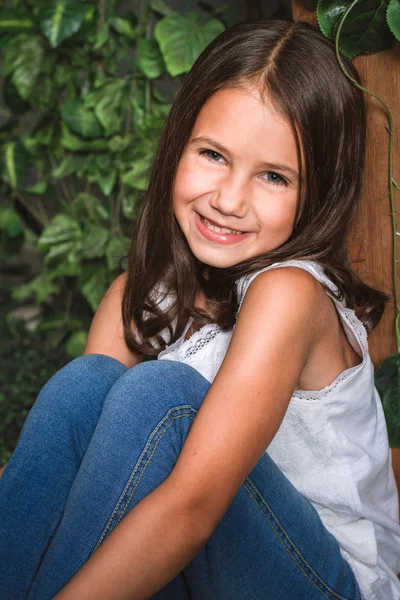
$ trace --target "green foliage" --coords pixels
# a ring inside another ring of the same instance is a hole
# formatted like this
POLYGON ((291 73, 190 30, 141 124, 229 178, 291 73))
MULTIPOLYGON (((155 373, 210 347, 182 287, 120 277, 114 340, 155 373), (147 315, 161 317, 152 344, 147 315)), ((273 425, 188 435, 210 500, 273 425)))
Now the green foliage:
POLYGON ((0 346, 0 362, 2 366, 0 370, 0 466, 8 461, 16 445, 19 434, 25 419, 40 390, 53 374, 65 365, 71 358, 64 350, 62 344, 55 343, 48 338, 43 331, 32 332, 27 330, 22 322, 5 318, 7 313, 14 305, 9 291, 1 287, 0 292, 0 346))
POLYGON ((400 404, 399 400, 400 392, 400 354, 397 353, 389 356, 381 363, 375 373, 375 384, 380 395, 382 402, 388 429, 389 443, 391 447, 400 447, 400 404))
MULTIPOLYGON (((43 258, 42 272, 14 290, 13 299, 21 303, 33 300, 41 305, 52 302, 66 285, 82 296, 92 311, 96 310, 107 288, 113 280, 120 262, 128 253, 131 222, 137 215, 142 193, 146 190, 148 175, 157 141, 180 80, 172 81, 171 98, 167 98, 158 88, 159 78, 187 72, 200 52, 225 26, 213 16, 180 15, 161 0, 139 2, 140 14, 136 15, 123 2, 116 0, 56 0, 50 3, 46 0, 13 0, 12 9, 0 7, 0 48, 4 83, 0 127, 0 196, 5 199, 0 212, 0 255, 6 257, 19 250, 27 234, 34 233, 35 246, 43 258), (152 33, 159 27, 161 44, 152 33), (178 19, 180 28, 171 27, 171 20, 178 19)), ((76 340, 84 340, 78 323, 75 337, 67 346, 77 352, 76 340)))
MULTIPOLYGON (((347 16, 341 31, 339 46, 341 52, 351 59, 361 53, 374 53, 393 47, 400 38, 400 0, 359 0, 347 16)), ((345 11, 351 5, 352 0, 307 0, 307 4, 313 9, 317 10, 318 23, 323 34, 330 39, 334 40, 341 19, 345 11)))

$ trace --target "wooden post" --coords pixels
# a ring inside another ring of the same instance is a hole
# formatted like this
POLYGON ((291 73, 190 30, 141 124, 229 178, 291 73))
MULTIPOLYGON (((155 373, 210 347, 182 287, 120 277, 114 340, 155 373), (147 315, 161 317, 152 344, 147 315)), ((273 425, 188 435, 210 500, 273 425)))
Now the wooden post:
MULTIPOLYGON (((389 134, 385 127, 388 123, 385 110, 379 101, 365 92, 367 108, 367 148, 365 182, 365 190, 361 208, 349 238, 349 251, 354 271, 368 284, 391 295, 392 299, 387 303, 385 312, 379 324, 368 337, 370 356, 375 368, 389 355, 397 352, 394 324, 395 320, 395 304, 393 294, 393 238, 390 211, 388 180, 388 154, 389 134)), ((395 48, 370 55, 363 54, 354 58, 353 62, 360 75, 362 85, 384 100, 392 113, 394 130, 393 157, 393 177, 400 186, 400 44, 396 44, 395 48)), ((293 19, 309 22, 318 28, 316 11, 308 8, 302 0, 292 0, 293 19)), ((394 448, 392 452, 393 466, 400 494, 400 448, 394 448)), ((400 192, 395 190, 394 196, 398 206, 400 192)), ((400 210, 397 217, 400 232, 400 210)))

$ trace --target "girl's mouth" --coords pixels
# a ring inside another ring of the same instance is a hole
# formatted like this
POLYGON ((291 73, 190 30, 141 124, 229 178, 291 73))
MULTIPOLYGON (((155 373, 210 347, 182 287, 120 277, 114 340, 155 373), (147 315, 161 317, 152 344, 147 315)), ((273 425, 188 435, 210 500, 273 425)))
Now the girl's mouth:
POLYGON ((195 212, 195 221, 198 231, 206 238, 211 241, 223 244, 232 244, 240 242, 251 234, 251 232, 236 232, 215 226, 204 218, 199 213, 195 212))

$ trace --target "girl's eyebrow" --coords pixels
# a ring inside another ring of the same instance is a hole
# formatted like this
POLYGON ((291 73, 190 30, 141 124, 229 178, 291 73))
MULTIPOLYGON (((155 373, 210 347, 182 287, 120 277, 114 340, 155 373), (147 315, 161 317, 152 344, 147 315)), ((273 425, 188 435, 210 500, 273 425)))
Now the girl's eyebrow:
MULTIPOLYGON (((279 170, 287 173, 291 175, 294 180, 298 181, 299 177, 297 171, 288 165, 266 162, 260 162, 259 166, 263 168, 267 168, 273 170, 279 170)), ((204 136, 199 136, 194 138, 190 141, 190 145, 198 142, 207 144, 212 145, 216 148, 222 153, 230 156, 229 150, 219 143, 211 138, 204 136)))

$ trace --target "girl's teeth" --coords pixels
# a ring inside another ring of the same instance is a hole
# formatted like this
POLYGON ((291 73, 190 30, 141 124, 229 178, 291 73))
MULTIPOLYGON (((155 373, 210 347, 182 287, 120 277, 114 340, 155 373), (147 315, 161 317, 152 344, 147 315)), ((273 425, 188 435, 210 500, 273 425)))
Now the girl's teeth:
POLYGON ((242 233, 243 232, 238 231, 230 230, 226 228, 222 228, 214 225, 210 223, 207 219, 203 218, 204 223, 206 224, 208 228, 214 231, 221 233, 225 233, 238 235, 242 233))

